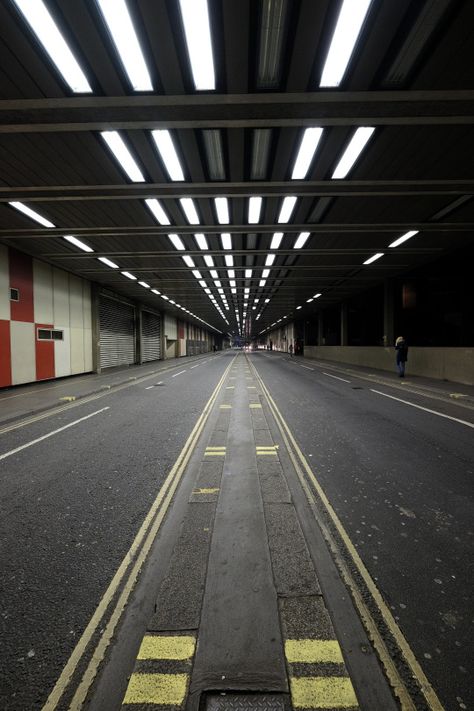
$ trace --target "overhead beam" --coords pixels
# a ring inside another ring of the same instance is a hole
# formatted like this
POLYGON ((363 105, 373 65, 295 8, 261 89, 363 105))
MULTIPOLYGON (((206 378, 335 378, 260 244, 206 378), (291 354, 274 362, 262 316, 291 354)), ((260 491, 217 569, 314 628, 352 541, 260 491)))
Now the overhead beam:
POLYGON ((256 194, 266 197, 284 196, 288 194, 305 197, 340 197, 344 196, 361 197, 420 195, 436 195, 449 196, 474 195, 474 180, 453 180, 373 180, 269 181, 234 182, 180 183, 158 183, 111 185, 79 185, 0 187, 0 202, 16 201, 41 202, 52 202, 134 200, 151 198, 177 199, 185 196, 198 199, 224 195, 229 198, 249 197, 256 194))
POLYGON ((154 236, 165 235, 171 232, 182 234, 193 234, 197 232, 203 232, 207 234, 219 234, 223 232, 245 234, 272 233, 278 231, 286 233, 293 233, 307 231, 315 234, 395 232, 413 230, 429 232, 469 232, 474 231, 474 223, 454 222, 447 223, 417 222, 401 223, 339 223, 259 224, 251 225, 247 224, 239 225, 180 225, 144 227, 140 226, 94 226, 86 227, 70 226, 51 228, 0 228, 0 237, 7 237, 11 239, 61 236, 65 234, 71 234, 94 237, 107 236, 154 236))
POLYGON ((397 125, 447 125, 470 124, 474 123, 474 90, 421 91, 328 92, 231 94, 218 95, 202 94, 167 96, 76 97, 56 99, 25 99, 0 101, 0 133, 68 132, 119 129, 242 127, 397 125))

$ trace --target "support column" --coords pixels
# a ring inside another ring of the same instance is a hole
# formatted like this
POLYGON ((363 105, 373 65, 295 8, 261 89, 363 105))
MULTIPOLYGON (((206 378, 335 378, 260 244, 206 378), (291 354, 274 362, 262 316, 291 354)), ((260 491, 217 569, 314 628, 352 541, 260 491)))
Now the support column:
POLYGON ((394 301, 394 297, 395 287, 394 280, 390 279, 386 279, 384 283, 384 320, 383 343, 386 348, 394 345, 395 338, 394 325, 394 310, 395 306, 394 301))
POLYGON ((340 322, 340 346, 348 346, 348 308, 347 303, 341 303, 340 322))

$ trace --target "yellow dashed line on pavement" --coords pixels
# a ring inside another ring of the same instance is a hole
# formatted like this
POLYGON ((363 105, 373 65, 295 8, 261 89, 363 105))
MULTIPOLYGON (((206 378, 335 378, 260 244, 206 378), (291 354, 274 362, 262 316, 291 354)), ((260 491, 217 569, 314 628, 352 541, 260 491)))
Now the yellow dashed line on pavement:
POLYGON ((254 403, 249 405, 250 409, 261 409, 262 407, 262 405, 260 404, 254 404, 254 403))
POLYGON ((143 639, 137 657, 138 660, 151 659, 165 659, 182 660, 189 659, 193 656, 195 649, 195 638, 192 636, 158 636, 146 635, 143 639))
POLYGON ((206 449, 206 451, 224 451, 226 450, 226 446, 207 446, 206 449))
POLYGON ((211 456, 225 456, 226 454, 226 447, 206 447, 205 453, 204 454, 206 457, 211 456))
POLYGON ((247 389, 256 389, 256 386, 247 386, 247 389))
POLYGON ((350 679, 346 677, 328 676, 330 677, 296 677, 290 678, 290 685, 293 708, 324 709, 353 708, 358 708, 358 702, 350 679))
POLYGON ((344 661, 339 644, 336 640, 306 639, 299 639, 297 640, 291 639, 285 641, 285 655, 289 663, 344 663, 344 661))
POLYGON ((65 396, 58 399, 61 402, 72 402, 76 400, 76 396, 65 396))
POLYGON ((235 386, 227 386, 226 389, 235 389, 235 386))
POLYGON ((220 404, 220 409, 232 409, 232 406, 227 404, 222 404, 221 406, 220 404))
POLYGON ((148 674, 134 673, 131 677, 129 683, 123 702, 125 704, 152 704, 164 706, 179 706, 183 703, 186 693, 188 677, 186 674, 148 674))
POLYGON ((192 491, 193 495, 205 495, 214 494, 218 493, 220 489, 218 488, 200 488, 192 491))

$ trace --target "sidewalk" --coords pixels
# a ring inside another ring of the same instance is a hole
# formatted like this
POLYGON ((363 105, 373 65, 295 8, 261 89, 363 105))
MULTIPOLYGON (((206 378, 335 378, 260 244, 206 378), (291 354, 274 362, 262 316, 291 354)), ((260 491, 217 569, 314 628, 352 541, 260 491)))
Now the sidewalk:
POLYGON ((108 369, 100 374, 92 373, 39 382, 16 386, 0 390, 0 424, 4 424, 22 417, 28 416, 87 397, 103 390, 109 390, 128 383, 132 383, 140 379, 181 367, 191 361, 207 360, 216 356, 216 353, 211 352, 201 355, 155 361, 145 364, 108 369))

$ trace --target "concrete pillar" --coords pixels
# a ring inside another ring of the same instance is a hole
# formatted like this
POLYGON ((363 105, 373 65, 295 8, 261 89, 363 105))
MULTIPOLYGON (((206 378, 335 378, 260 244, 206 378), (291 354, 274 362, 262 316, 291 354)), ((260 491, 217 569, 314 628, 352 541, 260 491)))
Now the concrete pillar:
POLYGON ((384 321, 383 342, 384 346, 389 347, 394 345, 395 338, 394 325, 394 310, 395 306, 394 299, 395 285, 393 279, 386 279, 384 283, 384 321))
POLYGON ((321 310, 319 311, 318 312, 318 346, 320 346, 324 345, 323 340, 324 342, 323 318, 323 311, 321 310))
POLYGON ((348 307, 346 303, 341 303, 340 320, 340 346, 348 346, 348 307))

